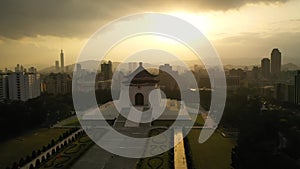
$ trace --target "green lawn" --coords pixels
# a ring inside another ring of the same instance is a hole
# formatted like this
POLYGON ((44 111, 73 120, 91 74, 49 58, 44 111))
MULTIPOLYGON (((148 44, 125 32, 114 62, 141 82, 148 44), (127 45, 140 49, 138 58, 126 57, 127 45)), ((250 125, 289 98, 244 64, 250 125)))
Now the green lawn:
POLYGON ((74 118, 66 122, 63 126, 81 126, 77 118, 74 118))
POLYGON ((75 115, 73 116, 72 116, 64 120, 59 123, 58 124, 62 126, 80 126, 80 124, 77 116, 75 115))
POLYGON ((49 142, 50 143, 52 139, 58 139, 58 137, 69 129, 38 129, 20 136, 14 139, 11 139, 0 143, 0 168, 6 168, 7 166, 11 166, 13 162, 17 162, 22 158, 26 158, 27 155, 31 155, 32 151, 34 150, 36 151, 44 146, 47 146, 49 142))
POLYGON ((231 159, 231 151, 235 144, 235 142, 233 139, 227 138, 222 137, 219 133, 214 133, 205 143, 201 144, 198 143, 198 139, 201 129, 192 129, 188 135, 187 137, 189 142, 192 153, 193 164, 195 168, 196 169, 230 169, 231 159))

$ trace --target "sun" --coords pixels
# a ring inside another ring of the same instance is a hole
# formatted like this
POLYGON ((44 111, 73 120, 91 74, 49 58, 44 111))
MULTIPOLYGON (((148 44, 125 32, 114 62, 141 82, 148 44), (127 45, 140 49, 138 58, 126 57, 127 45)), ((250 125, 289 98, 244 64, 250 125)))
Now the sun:
POLYGON ((172 12, 168 14, 175 16, 188 22, 196 27, 204 34, 208 34, 212 28, 212 23, 209 17, 203 14, 196 14, 184 12, 172 12))

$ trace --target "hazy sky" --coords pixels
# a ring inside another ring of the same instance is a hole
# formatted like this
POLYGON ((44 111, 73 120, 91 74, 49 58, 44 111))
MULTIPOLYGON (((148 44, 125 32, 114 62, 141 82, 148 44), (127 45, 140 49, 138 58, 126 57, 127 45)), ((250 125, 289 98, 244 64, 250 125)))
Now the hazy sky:
POLYGON ((173 1, 168 0, 162 1, 139 1, 135 0, 127 1, 73 0, 0 0, 0 69, 7 67, 12 68, 18 63, 28 66, 34 66, 42 68, 54 65, 55 60, 59 60, 59 53, 61 48, 65 50, 66 64, 70 64, 74 63, 81 49, 90 36, 103 25, 113 20, 123 16, 141 12, 159 12, 168 13, 184 19, 196 26, 203 32, 216 48, 224 64, 237 64, 242 65, 255 64, 259 64, 262 57, 269 57, 272 48, 278 47, 282 53, 284 64, 289 62, 300 64, 300 0, 223 0, 173 1))

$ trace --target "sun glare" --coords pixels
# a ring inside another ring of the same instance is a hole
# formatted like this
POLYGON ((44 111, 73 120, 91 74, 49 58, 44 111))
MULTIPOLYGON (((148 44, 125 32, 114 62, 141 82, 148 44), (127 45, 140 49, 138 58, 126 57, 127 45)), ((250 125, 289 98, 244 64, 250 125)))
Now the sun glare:
POLYGON ((203 34, 207 34, 211 32, 210 31, 212 27, 212 23, 208 17, 204 15, 200 14, 195 14, 183 12, 172 12, 170 14, 186 21, 198 28, 198 29, 202 31, 203 34))

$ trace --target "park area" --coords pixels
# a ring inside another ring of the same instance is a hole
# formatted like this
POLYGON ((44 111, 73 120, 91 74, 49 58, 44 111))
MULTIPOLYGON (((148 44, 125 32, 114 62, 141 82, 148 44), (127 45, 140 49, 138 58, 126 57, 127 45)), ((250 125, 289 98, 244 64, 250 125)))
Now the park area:
POLYGON ((204 143, 200 144, 198 141, 201 129, 192 129, 189 134, 188 133, 187 139, 189 143, 191 152, 192 162, 195 169, 216 169, 220 168, 225 169, 231 169, 231 151, 235 144, 236 144, 234 139, 230 138, 224 138, 220 133, 216 132, 204 143))
MULTIPOLYGON (((146 169, 165 168, 172 168, 173 166, 173 149, 170 150, 165 152, 161 154, 151 157, 145 158, 141 158, 138 163, 136 168, 139 169, 146 169)), ((155 136, 165 131, 165 129, 158 128, 156 129, 152 129, 149 134, 149 136, 155 136)), ((161 148, 161 145, 153 145, 151 144, 150 148, 149 145, 146 147, 146 151, 152 151, 156 149, 157 148, 161 148)), ((172 141, 173 138, 170 138, 166 139, 172 141)), ((166 140, 160 140, 163 142, 166 140)), ((159 141, 158 139, 157 141, 159 141)))
POLYGON ((0 143, 0 151, 1 149, 0 158, 0 168, 6 168, 7 166, 11 166, 14 162, 18 162, 21 158, 26 158, 27 155, 31 155, 33 150, 37 151, 43 147, 43 146, 47 146, 51 141, 52 139, 57 140, 61 134, 62 134, 69 130, 70 129, 56 129, 52 128, 50 129, 46 128, 42 128, 42 129, 33 130, 33 131, 25 133, 20 136, 16 138, 10 139, 0 143))
POLYGON ((83 154, 93 145, 93 143, 87 135, 84 135, 80 137, 80 138, 73 142, 69 145, 61 150, 55 155, 51 157, 51 159, 46 162, 47 163, 42 164, 40 168, 43 169, 55 169, 53 168, 62 169, 67 169, 71 167, 74 162, 83 154))

